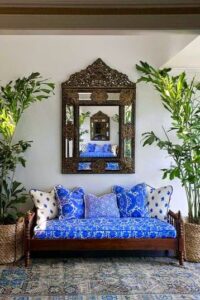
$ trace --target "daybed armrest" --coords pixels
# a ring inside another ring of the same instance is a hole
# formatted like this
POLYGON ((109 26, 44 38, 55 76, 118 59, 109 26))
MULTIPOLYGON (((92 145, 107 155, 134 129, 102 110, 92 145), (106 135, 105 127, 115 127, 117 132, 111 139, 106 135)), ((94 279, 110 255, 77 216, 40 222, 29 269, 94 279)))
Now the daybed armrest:
POLYGON ((33 235, 33 230, 36 223, 36 212, 32 211, 28 211, 30 212, 27 212, 25 219, 25 237, 26 239, 30 239, 33 235))

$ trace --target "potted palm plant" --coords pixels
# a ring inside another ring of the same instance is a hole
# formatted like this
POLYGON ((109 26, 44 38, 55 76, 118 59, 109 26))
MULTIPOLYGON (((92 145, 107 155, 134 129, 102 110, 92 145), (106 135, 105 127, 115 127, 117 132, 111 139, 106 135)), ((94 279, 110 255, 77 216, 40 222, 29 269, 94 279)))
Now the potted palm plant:
POLYGON ((168 178, 171 180, 175 178, 179 178, 186 192, 188 207, 188 217, 185 223, 186 258, 189 261, 200 262, 200 175, 200 102, 198 96, 200 88, 200 84, 195 83, 194 77, 192 81, 187 80, 185 72, 183 72, 177 76, 170 76, 171 68, 157 69, 144 62, 140 62, 140 65, 136 65, 137 70, 143 74, 137 82, 144 82, 152 84, 161 96, 163 105, 170 113, 172 122, 171 127, 166 130, 163 128, 165 137, 163 140, 152 131, 143 133, 143 146, 155 144, 161 149, 166 151, 172 159, 173 163, 168 169, 162 169, 163 173, 163 178, 168 178), (170 139, 170 132, 175 132, 177 139, 177 144, 170 139))
POLYGON ((13 82, 9 82, 7 85, 0 87, 0 264, 14 262, 22 256, 23 252, 23 237, 24 227, 22 215, 19 210, 19 206, 27 201, 27 196, 25 193, 25 189, 21 183, 15 180, 15 173, 17 165, 19 164, 25 167, 26 160, 23 155, 26 150, 31 146, 31 141, 22 141, 14 142, 13 139, 17 125, 24 111, 33 103, 48 98, 54 90, 54 84, 42 79, 39 73, 33 73, 28 77, 20 78, 13 82))

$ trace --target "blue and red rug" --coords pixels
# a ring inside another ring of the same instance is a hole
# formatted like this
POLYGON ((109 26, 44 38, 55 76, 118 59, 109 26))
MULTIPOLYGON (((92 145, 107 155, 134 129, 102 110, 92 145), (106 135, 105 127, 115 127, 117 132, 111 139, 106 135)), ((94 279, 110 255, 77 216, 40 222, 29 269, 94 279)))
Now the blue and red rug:
POLYGON ((0 299, 5 300, 9 299, 20 300, 106 300, 172 300, 176 299, 195 300, 200 300, 200 264, 185 263, 184 267, 179 266, 177 260, 170 258, 152 258, 117 257, 113 258, 65 258, 51 259, 47 258, 43 259, 34 258, 30 267, 25 270, 22 261, 15 266, 11 265, 7 266, 0 266, 0 299))

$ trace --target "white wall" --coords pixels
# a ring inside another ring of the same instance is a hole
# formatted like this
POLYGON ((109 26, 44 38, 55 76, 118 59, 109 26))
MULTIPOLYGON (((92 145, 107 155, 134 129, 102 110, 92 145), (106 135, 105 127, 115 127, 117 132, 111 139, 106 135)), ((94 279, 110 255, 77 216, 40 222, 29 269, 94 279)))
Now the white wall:
MULTIPOLYGON (((45 78, 49 78, 56 83, 55 95, 48 100, 32 105, 23 116, 18 128, 16 139, 33 140, 32 148, 26 153, 27 165, 26 169, 19 167, 17 171, 17 179, 23 182, 27 189, 34 188, 49 190, 56 184, 61 183, 67 187, 84 186, 88 192, 99 194, 110 191, 112 184, 130 185, 144 181, 153 186, 159 187, 170 182, 161 180, 162 174, 159 169, 170 166, 170 160, 165 153, 154 147, 142 147, 141 134, 146 131, 153 130, 162 137, 163 133, 160 126, 169 124, 169 116, 162 106, 159 98, 152 88, 144 84, 138 84, 137 89, 136 126, 136 173, 131 175, 122 174, 104 175, 61 175, 61 89, 60 84, 67 79, 70 74, 84 68, 95 60, 100 57, 109 65, 128 75, 131 80, 135 81, 138 76, 135 69, 135 64, 142 60, 146 61, 158 67, 163 64, 179 51, 190 37, 176 34, 155 34, 155 35, 121 36, 0 36, 0 74, 1 84, 21 76, 27 75, 34 71, 39 71, 45 78)), ((173 181, 174 195, 172 202, 172 208, 176 210, 180 209, 186 213, 186 201, 185 194, 178 181, 173 181)))

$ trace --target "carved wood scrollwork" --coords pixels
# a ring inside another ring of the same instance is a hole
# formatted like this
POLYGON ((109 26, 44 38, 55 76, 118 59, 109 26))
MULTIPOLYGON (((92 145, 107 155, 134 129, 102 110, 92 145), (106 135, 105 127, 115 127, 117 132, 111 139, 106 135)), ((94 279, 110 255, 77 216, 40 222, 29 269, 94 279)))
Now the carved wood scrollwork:
POLYGON ((108 95, 106 91, 101 89, 96 89, 98 90, 94 90, 91 95, 91 100, 97 103, 97 104, 101 104, 103 103, 108 99, 108 95))
POLYGON ((120 96, 120 104, 123 105, 130 105, 132 104, 135 97, 135 90, 133 89, 123 89, 122 91, 121 89, 120 96))
POLYGON ((121 170, 124 172, 128 173, 132 173, 133 167, 134 167, 133 163, 133 159, 129 158, 125 158, 120 161, 121 170))
POLYGON ((65 167, 68 171, 70 173, 77 173, 78 165, 78 160, 74 158, 69 158, 66 160, 65 167))
POLYGON ((131 123, 127 123, 129 124, 122 125, 122 138, 125 139, 130 139, 134 137, 134 127, 131 123))
POLYGON ((71 75, 69 79, 65 82, 63 83, 63 87, 74 88, 74 87, 83 88, 103 88, 107 87, 114 88, 122 88, 120 87, 134 88, 135 84, 129 80, 127 75, 109 67, 102 59, 98 58, 94 63, 90 65, 85 69, 75 73, 71 75))
POLYGON ((78 104, 79 99, 79 95, 77 91, 71 90, 67 90, 67 92, 64 88, 63 95, 65 97, 67 105, 74 105, 78 104))
POLYGON ((92 162, 92 171, 94 171, 96 173, 103 173, 105 172, 106 162, 104 160, 98 159, 96 161, 92 162))
POLYGON ((66 139, 70 140, 69 141, 74 139, 74 136, 75 132, 73 123, 70 121, 68 121, 65 127, 65 135, 66 139))

